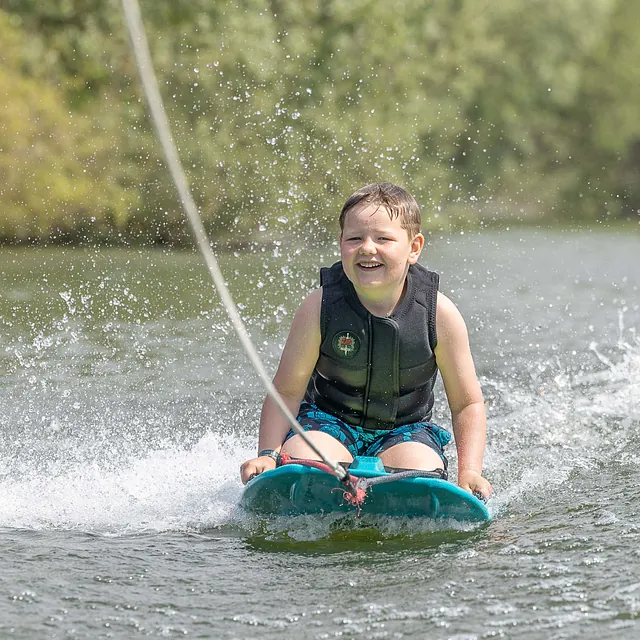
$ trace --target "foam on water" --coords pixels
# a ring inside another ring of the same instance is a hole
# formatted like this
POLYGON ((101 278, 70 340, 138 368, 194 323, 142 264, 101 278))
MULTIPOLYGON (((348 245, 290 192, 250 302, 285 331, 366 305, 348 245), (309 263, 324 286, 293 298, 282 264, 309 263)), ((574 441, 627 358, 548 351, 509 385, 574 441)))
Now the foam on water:
POLYGON ((73 469, 55 476, 26 469, 21 477, 5 478, 0 484, 0 526, 39 529, 71 529, 108 534, 121 534, 171 530, 195 530, 219 526, 230 520, 240 496, 241 488, 238 471, 239 461, 250 456, 252 448, 239 437, 223 437, 208 433, 190 450, 175 448, 150 452, 141 457, 127 460, 118 465, 101 465, 94 461, 78 465, 73 469))
POLYGON ((588 347, 593 356, 593 369, 569 374, 560 367, 545 383, 541 383, 537 394, 523 388, 513 389, 506 382, 489 383, 501 393, 499 414, 490 419, 491 432, 487 449, 485 469, 498 491, 489 504, 491 515, 500 515, 508 506, 527 502, 532 495, 547 494, 565 482, 572 474, 581 470, 606 468, 614 473, 616 465, 638 461, 637 446, 630 446, 639 441, 640 427, 640 342, 632 328, 622 332, 616 350, 609 356, 604 356, 595 342, 588 347))

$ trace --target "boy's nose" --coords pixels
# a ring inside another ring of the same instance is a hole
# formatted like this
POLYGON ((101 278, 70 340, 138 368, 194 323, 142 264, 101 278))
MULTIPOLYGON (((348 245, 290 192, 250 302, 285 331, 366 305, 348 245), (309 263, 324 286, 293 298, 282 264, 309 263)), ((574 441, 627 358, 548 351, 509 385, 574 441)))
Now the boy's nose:
POLYGON ((376 251, 375 244, 371 238, 365 237, 362 242, 360 250, 360 253, 369 255, 370 254, 374 254, 376 251))

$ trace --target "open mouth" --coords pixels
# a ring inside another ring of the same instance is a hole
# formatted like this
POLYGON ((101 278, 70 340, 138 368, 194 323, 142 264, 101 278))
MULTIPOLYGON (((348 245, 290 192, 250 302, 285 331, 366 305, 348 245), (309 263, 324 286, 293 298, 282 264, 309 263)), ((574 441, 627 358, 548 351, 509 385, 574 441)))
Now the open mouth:
POLYGON ((358 263, 357 266, 363 270, 372 271, 382 267, 383 265, 380 263, 368 262, 364 262, 362 263, 358 263))

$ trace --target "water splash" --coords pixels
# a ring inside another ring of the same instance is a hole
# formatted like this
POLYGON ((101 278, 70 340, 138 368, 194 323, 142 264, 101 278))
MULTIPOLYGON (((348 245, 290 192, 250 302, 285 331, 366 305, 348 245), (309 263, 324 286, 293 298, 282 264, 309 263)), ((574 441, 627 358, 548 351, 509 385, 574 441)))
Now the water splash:
POLYGON ((603 354, 595 342, 588 349, 593 355, 593 368, 574 372, 566 371, 559 360, 554 368, 549 367, 546 380, 539 380, 536 389, 515 388, 507 381, 484 381, 499 399, 498 406, 489 412, 491 433, 486 458, 486 469, 497 490, 497 495, 489 504, 492 515, 503 513, 507 507, 525 503, 537 495, 548 495, 575 474, 588 469, 615 471, 618 465, 637 462, 640 428, 640 345, 634 329, 622 328, 616 348, 608 355, 603 354))
POLYGON ((170 448, 151 452, 139 457, 133 456, 116 464, 102 464, 98 461, 86 462, 57 475, 26 468, 20 477, 5 477, 0 483, 0 527, 79 530, 107 534, 125 534, 172 530, 187 531, 218 527, 232 519, 240 495, 239 460, 250 456, 252 448, 238 436, 230 438, 211 433, 206 435, 191 449, 170 448))
MULTIPOLYGON (((160 417, 151 413, 129 420, 129 427, 123 427, 124 409, 113 408, 105 417, 102 430, 91 424, 68 424, 69 418, 52 417, 46 434, 36 430, 2 446, 0 463, 4 470, 0 482, 0 527, 43 529, 69 529, 116 535, 168 530, 195 531, 224 527, 261 534, 266 538, 301 541, 340 536, 347 531, 376 529, 383 538, 430 533, 453 528, 452 523, 419 523, 408 521, 354 519, 344 515, 275 520, 266 525, 249 520, 236 510, 242 488, 238 476, 239 464, 253 454, 256 436, 246 430, 221 429, 225 414, 216 426, 213 417, 199 425, 201 435, 192 438, 188 447, 177 443, 185 434, 183 427, 175 438, 166 438, 168 424, 164 425, 163 438, 139 438, 140 434, 154 432, 160 417), (71 437, 75 427, 80 437, 71 437)), ((637 448, 628 446, 638 439, 640 420, 637 399, 640 389, 640 346, 634 333, 628 330, 616 353, 599 359, 597 345, 590 346, 597 364, 606 367, 573 375, 558 370, 549 376, 544 391, 536 394, 525 388, 513 388, 503 381, 484 382, 500 395, 487 450, 487 472, 497 493, 488 506, 495 517, 552 491, 577 471, 638 459, 637 448)))

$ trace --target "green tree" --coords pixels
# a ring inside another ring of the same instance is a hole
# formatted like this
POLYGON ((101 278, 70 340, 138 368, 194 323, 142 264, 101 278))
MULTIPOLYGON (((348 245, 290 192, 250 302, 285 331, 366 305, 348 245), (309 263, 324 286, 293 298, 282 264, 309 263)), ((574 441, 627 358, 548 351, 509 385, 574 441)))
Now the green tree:
POLYGON ((36 75, 24 74, 21 53, 28 49, 25 36, 12 23, 17 22, 0 10, 0 38, 3 43, 0 85, 5 89, 0 95, 0 194, 3 215, 0 219, 0 237, 22 241, 33 241, 46 238, 61 238, 94 228, 98 235, 107 231, 97 219, 106 218, 111 226, 122 224, 126 209, 135 201, 135 194, 128 193, 100 175, 100 150, 96 143, 100 134, 99 127, 86 118, 65 108, 62 92, 36 75))
MULTIPOLYGON (((639 125, 635 114, 639 88, 640 50, 633 29, 640 10, 632 0, 537 0, 440 0, 387 3, 370 0, 239 0, 233 4, 217 0, 144 0, 141 6, 156 69, 179 151, 205 222, 216 239, 235 241, 294 232, 296 225, 319 234, 334 233, 336 213, 346 195, 363 183, 383 178, 402 183, 419 196, 427 224, 466 223, 483 219, 550 216, 595 219, 638 212, 639 125)), ((2 193, 4 236, 99 238, 130 242, 185 242, 183 217, 147 115, 127 39, 119 0, 0 0, 0 34, 3 38, 3 100, 0 163, 7 187, 2 193)))

